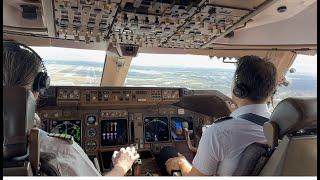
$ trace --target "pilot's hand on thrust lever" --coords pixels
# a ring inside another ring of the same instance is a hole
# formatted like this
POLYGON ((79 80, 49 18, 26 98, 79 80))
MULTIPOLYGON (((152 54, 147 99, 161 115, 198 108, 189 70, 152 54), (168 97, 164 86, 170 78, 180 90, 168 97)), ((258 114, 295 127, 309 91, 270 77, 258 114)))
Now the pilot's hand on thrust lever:
POLYGON ((178 157, 171 158, 167 160, 165 164, 166 166, 167 171, 170 175, 172 171, 175 170, 181 170, 180 167, 180 163, 183 161, 187 161, 186 159, 182 154, 178 153, 178 157))
POLYGON ((128 147, 125 149, 126 148, 121 148, 120 151, 116 151, 113 153, 112 160, 114 167, 116 167, 121 168, 124 172, 124 174, 130 169, 135 161, 140 157, 138 153, 137 152, 134 147, 128 147))

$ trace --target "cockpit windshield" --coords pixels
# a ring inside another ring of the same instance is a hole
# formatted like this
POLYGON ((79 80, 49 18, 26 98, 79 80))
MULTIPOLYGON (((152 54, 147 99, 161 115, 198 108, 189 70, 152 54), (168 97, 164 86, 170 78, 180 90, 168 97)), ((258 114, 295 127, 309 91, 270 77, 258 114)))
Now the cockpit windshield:
POLYGON ((51 85, 56 86, 100 86, 103 69, 106 53, 105 51, 94 50, 78 49, 69 48, 51 47, 32 47, 43 59, 44 61, 51 79, 51 85))
POLYGON ((282 85, 278 86, 277 92, 274 97, 274 105, 275 105, 282 100, 288 97, 317 97, 317 54, 313 56, 303 55, 297 55, 296 59, 290 68, 286 71, 285 78, 281 80, 282 85))
MULTIPOLYGON (((123 86, 148 87, 178 87, 201 90, 217 90, 231 97, 231 87, 233 75, 236 67, 234 63, 223 63, 222 58, 212 57, 202 55, 174 54, 149 54, 139 53, 138 56, 133 58, 123 86)), ((105 51, 51 47, 32 47, 44 60, 51 78, 52 85, 57 86, 100 86, 103 70, 106 53, 105 51)), ((317 76, 316 62, 317 56, 297 55, 296 59, 292 65, 287 71, 285 77, 274 98, 275 105, 284 98, 291 96, 317 96, 317 76)), ((226 58, 225 62, 235 61, 234 60, 226 58)))
MULTIPOLYGON (((231 91, 232 78, 236 67, 234 63, 223 63, 222 58, 212 57, 201 55, 189 55, 159 54, 140 54, 135 58, 133 59, 125 82, 125 86, 141 86, 146 87, 150 86, 163 87, 177 87, 201 90, 218 90, 229 96, 231 91)), ((235 60, 227 58, 228 61, 235 60)))

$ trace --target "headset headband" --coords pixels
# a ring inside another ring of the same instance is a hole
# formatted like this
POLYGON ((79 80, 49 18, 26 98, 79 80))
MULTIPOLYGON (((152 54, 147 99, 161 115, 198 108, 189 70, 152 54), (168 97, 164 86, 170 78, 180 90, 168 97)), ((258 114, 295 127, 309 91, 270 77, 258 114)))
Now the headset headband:
POLYGON ((38 72, 33 82, 32 89, 41 93, 42 95, 44 92, 44 90, 48 89, 50 85, 50 78, 47 74, 47 70, 42 59, 34 50, 27 46, 23 44, 13 41, 8 40, 4 40, 3 43, 5 47, 14 52, 28 51, 33 55, 39 60, 42 67, 42 71, 38 72))

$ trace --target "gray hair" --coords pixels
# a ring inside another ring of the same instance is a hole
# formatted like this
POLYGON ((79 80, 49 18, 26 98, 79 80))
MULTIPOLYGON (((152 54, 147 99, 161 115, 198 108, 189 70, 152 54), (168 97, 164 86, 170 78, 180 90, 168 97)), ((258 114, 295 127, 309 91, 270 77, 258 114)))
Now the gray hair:
POLYGON ((6 86, 18 86, 23 87, 27 89, 32 90, 32 87, 34 80, 37 75, 41 70, 41 61, 33 54, 29 51, 30 50, 20 48, 19 50, 14 50, 4 46, 3 51, 3 85, 6 86))

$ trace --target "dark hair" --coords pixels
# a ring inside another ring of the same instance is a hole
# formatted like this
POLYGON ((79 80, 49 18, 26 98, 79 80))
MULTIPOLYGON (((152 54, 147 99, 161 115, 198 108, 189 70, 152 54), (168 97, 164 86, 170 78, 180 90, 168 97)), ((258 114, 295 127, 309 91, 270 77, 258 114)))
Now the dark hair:
POLYGON ((16 51, 12 49, 9 47, 3 46, 3 85, 8 86, 20 86, 30 90, 32 90, 33 81, 37 75, 41 70, 41 61, 32 53, 29 50, 21 48, 21 49, 16 51))
POLYGON ((246 98, 254 102, 260 102, 266 100, 271 94, 272 96, 276 89, 276 82, 277 72, 276 68, 272 62, 262 59, 257 56, 242 56, 238 61, 234 79, 235 83, 243 83, 246 87, 248 91, 248 94, 246 98))

